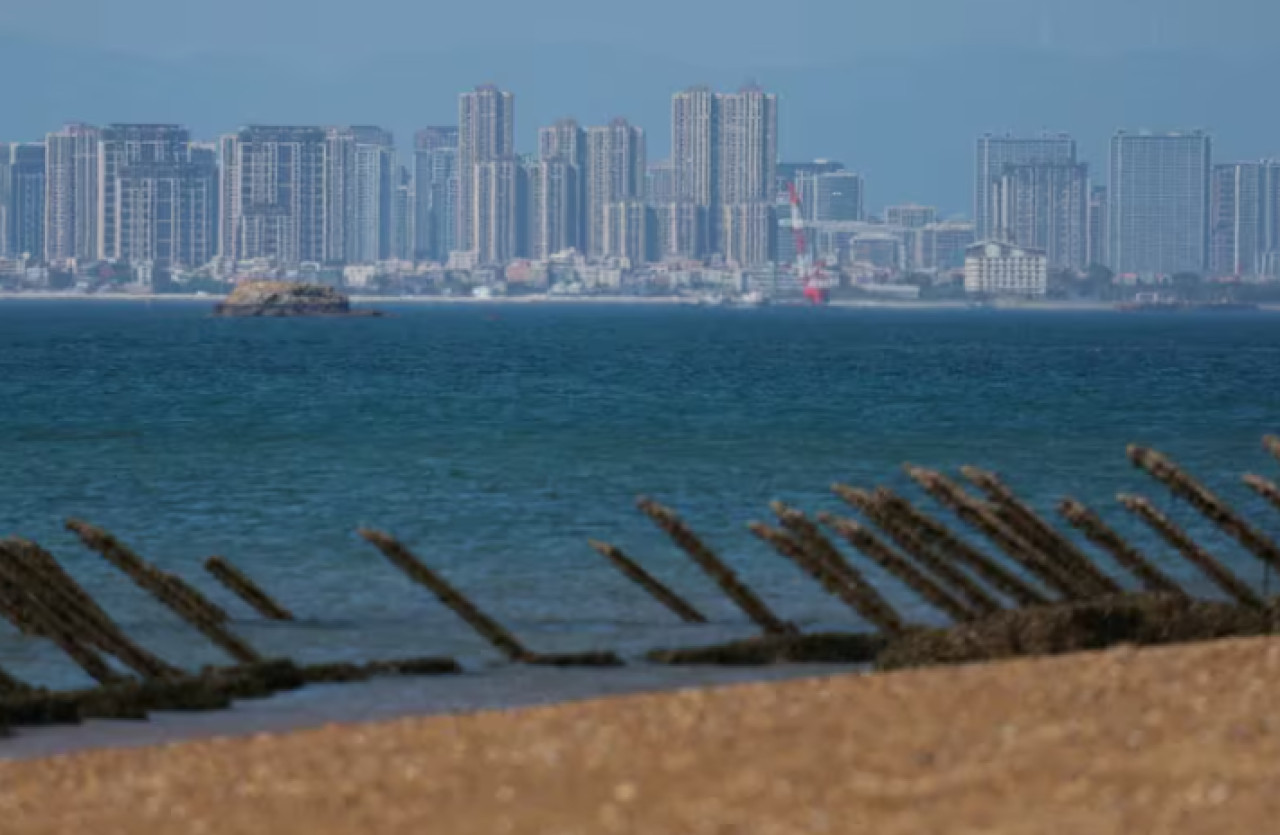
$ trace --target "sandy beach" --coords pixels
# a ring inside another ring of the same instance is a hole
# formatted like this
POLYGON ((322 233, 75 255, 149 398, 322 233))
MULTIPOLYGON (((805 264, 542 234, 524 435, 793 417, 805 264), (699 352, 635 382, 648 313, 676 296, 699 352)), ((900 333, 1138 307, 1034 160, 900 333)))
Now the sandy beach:
POLYGON ((0 764, 0 817, 7 833, 396 833, 845 833, 1207 833, 1269 831, 1280 812, 1280 724, 1273 707, 1280 684, 1280 639, 1260 639, 873 676, 851 676, 629 697, 508 712, 422 719, 143 749, 97 752, 40 761, 0 764))

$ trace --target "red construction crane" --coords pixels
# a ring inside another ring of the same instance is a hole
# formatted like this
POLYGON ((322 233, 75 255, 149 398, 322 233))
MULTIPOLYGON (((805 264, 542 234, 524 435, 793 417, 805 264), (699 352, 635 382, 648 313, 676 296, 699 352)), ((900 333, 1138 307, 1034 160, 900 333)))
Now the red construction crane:
POLYGON ((826 280, 821 268, 811 257, 804 228, 802 208, 799 192, 794 182, 787 183, 791 212, 792 229, 796 252, 795 270, 797 276, 802 283, 804 295, 812 304, 819 305, 827 303, 826 280))

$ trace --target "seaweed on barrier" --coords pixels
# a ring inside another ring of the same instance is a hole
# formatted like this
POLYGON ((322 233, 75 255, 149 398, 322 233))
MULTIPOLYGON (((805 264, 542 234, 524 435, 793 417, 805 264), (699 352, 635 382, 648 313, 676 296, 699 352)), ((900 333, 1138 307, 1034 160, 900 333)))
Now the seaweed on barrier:
POLYGON ((1108 525, 1093 511, 1078 501, 1068 498, 1062 500, 1059 509, 1062 515, 1099 547, 1111 554, 1119 564, 1136 577, 1148 592, 1187 597, 1187 593, 1152 562, 1108 525))
POLYGON ((626 577, 634 582, 685 622, 702 624, 707 622, 706 617, 675 592, 653 576, 616 546, 596 540, 590 540, 589 544, 596 551, 603 556, 626 577))
POLYGON ((839 599, 866 621, 878 627, 876 612, 873 607, 868 607, 855 588, 833 569, 804 549, 793 536, 758 522, 752 522, 748 526, 752 533, 771 546, 780 554, 793 562, 820 584, 826 591, 839 599))
POLYGON ((879 670, 980 662, 1020 657, 1047 656, 1104 649, 1124 644, 1148 646, 1270 634, 1278 623, 1276 608, 1259 610, 1228 603, 1198 601, 1175 595, 1159 594, 1139 594, 1111 597, 1024 610, 1007 611, 983 620, 947 629, 918 630, 891 641, 876 661, 879 670))
POLYGON ((1157 532, 1189 562, 1197 567, 1226 593, 1242 605, 1257 608, 1265 606, 1263 599, 1229 569, 1195 542, 1189 535, 1156 509, 1150 501, 1140 496, 1120 495, 1118 501, 1157 532))
POLYGON ((414 581, 431 591, 440 601, 457 615, 482 637, 513 661, 524 661, 532 655, 512 634, 483 612, 442 577, 427 567, 407 548, 397 540, 382 532, 362 528, 358 534, 373 545, 393 564, 414 581))
POLYGON ((961 471, 965 478, 986 493, 997 509, 997 515, 1012 529, 1045 554, 1052 557, 1067 571, 1071 573, 1079 586, 1092 588, 1094 595, 1107 595, 1123 593, 1122 587, 1098 567, 1092 559, 1027 505, 994 473, 966 465, 961 471))
POLYGON ((1177 496, 1185 501, 1265 563, 1276 569, 1280 569, 1280 547, 1250 525, 1226 503, 1182 470, 1166 456, 1154 450, 1133 445, 1128 448, 1127 453, 1132 463, 1168 487, 1177 496))
POLYGON ((888 637, 878 633, 827 633, 790 636, 766 636, 710 646, 675 649, 660 649, 649 652, 646 657, 652 662, 666 665, 755 666, 790 663, 864 664, 873 662, 889 641, 888 637))
POLYGON ((888 535, 897 544, 904 554, 930 574, 938 584, 960 602, 969 613, 964 619, 989 614, 1002 608, 998 601, 950 560, 938 554, 922 534, 920 527, 911 525, 893 510, 888 501, 878 494, 873 494, 843 485, 833 485, 833 491, 852 507, 859 511, 888 535))
POLYGON ((992 510, 972 497, 958 485, 938 472, 908 465, 905 470, 915 482, 940 503, 950 509, 963 521, 978 530, 1008 556, 1067 600, 1078 599, 1089 596, 1090 589, 1081 585, 1071 574, 1048 558, 1001 521, 992 510))
MULTIPOLYGON (((887 488, 879 487, 874 494, 876 501, 888 518, 913 532, 941 560, 954 562, 985 582, 989 588, 999 593, 1015 604, 1026 607, 1049 604, 1049 598, 999 562, 968 543, 946 525, 918 508, 908 500, 887 488)), ((996 609, 986 609, 987 614, 1004 608, 997 605, 996 609)))
POLYGON ((896 610, 862 574, 858 569, 854 567, 822 533, 820 529, 800 511, 775 501, 771 503, 771 508, 780 521, 820 569, 832 572, 850 591, 854 607, 863 618, 885 632, 897 632, 905 628, 905 621, 896 610))
POLYGON ((253 664, 263 659, 248 643, 225 628, 225 615, 191 588, 174 576, 158 570, 148 564, 109 533, 79 520, 67 520, 66 527, 80 538, 82 542, 130 577, 140 587, 149 593, 238 662, 242 664, 253 664))
POLYGON ((144 678, 150 679, 182 676, 182 672, 143 648, 125 635, 123 631, 61 567, 54 556, 35 543, 15 538, 0 543, 0 548, 8 551, 25 569, 25 588, 27 593, 36 594, 61 615, 77 639, 115 657, 144 678))
POLYGON ((643 497, 637 500, 637 507, 672 539, 721 589, 749 618, 767 634, 783 635, 796 633, 795 627, 779 618, 741 579, 702 542, 675 512, 650 499, 643 497))
POLYGON ((909 560, 882 543, 869 531, 851 520, 825 513, 818 516, 821 522, 834 530, 853 546, 872 559, 900 580, 934 608, 957 623, 975 619, 976 613, 914 566, 909 560))
POLYGON ((205 569, 220 583, 243 600, 266 619, 277 621, 294 621, 294 616, 263 590, 238 568, 222 557, 212 556, 205 563, 205 569))
POLYGON ((1260 496, 1271 504, 1275 509, 1280 510, 1280 487, 1270 480, 1254 474, 1248 474, 1243 477, 1244 483, 1260 496))

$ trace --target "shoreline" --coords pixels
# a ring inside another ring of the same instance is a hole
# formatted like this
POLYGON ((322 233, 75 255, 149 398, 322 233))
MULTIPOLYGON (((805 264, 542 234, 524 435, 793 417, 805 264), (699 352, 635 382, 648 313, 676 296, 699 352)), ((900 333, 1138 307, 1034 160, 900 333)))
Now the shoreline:
POLYGON ((427 831, 443 833, 646 832, 1086 832, 1103 835, 1167 830, 1173 820, 1179 833, 1264 832, 1280 810, 1280 727, 1268 719, 1280 677, 1280 638, 1260 638, 880 674, 706 688, 512 710, 326 727, 298 732, 0 763, 0 776, 14 834, 83 831, 145 835, 199 830, 210 835, 251 832, 318 835, 427 831))
MULTIPOLYGON (((538 294, 526 296, 484 298, 467 296, 384 296, 350 295, 351 303, 363 305, 447 306, 470 305, 506 305, 647 306, 708 307, 712 309, 756 309, 809 307, 802 300, 779 302, 759 307, 727 305, 706 305, 697 298, 680 296, 558 296, 538 294)), ((1021 312, 1053 313, 1064 312, 1121 313, 1116 303, 1085 301, 998 301, 993 304, 976 307, 967 301, 914 301, 887 299, 844 299, 831 301, 826 307, 847 310, 1021 312)), ((226 296, 188 294, 87 294, 44 292, 0 292, 0 302, 16 302, 199 303, 214 305, 224 300, 226 296)), ((1255 310, 1238 312, 1273 313, 1280 312, 1280 303, 1261 303, 1255 310)), ((1174 313, 1213 312, 1193 309, 1174 313)))

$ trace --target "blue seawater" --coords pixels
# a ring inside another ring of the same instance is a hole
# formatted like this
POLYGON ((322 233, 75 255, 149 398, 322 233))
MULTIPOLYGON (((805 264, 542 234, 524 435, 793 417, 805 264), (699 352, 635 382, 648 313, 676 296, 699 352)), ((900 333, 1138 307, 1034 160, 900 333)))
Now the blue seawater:
MULTIPOLYGON (((751 633, 745 619, 633 506, 639 494, 673 505, 781 615, 807 629, 860 627, 854 616, 745 530, 777 498, 811 511, 842 509, 827 488, 833 481, 914 491, 900 467, 905 461, 950 470, 971 462, 999 472, 1030 502, 1048 514, 1063 494, 1086 500, 1189 583, 1212 596, 1212 587, 1117 509, 1117 491, 1147 492, 1251 580, 1261 582, 1261 568, 1125 460, 1126 443, 1157 446, 1251 514, 1265 530, 1280 534, 1280 517, 1239 485, 1247 470, 1276 476, 1279 465, 1261 450, 1260 436, 1280 429, 1280 321, 1266 314, 1138 315, 985 311, 721 310, 642 306, 456 305, 391 307, 391 318, 339 320, 221 320, 200 303, 11 302, 0 304, 0 534, 32 538, 51 548, 133 634, 171 660, 192 667, 225 659, 63 530, 68 516, 105 526, 154 563, 190 579, 236 614, 234 627, 266 652, 314 662, 447 653, 483 670, 498 658, 425 591, 409 583, 354 533, 363 525, 393 533, 531 645, 547 651, 613 647, 632 657, 653 646, 690 644, 751 633), (712 616, 710 627, 682 626, 587 547, 589 537, 617 543, 712 616), (205 575, 200 563, 214 553, 233 560, 300 617, 297 624, 264 624, 205 575)), ((0 626, 0 666, 28 680, 61 687, 85 682, 50 646, 0 626)), ((915 619, 933 618, 908 592, 885 581, 894 601, 915 619)))

